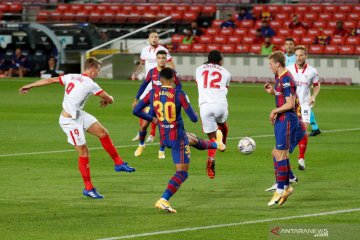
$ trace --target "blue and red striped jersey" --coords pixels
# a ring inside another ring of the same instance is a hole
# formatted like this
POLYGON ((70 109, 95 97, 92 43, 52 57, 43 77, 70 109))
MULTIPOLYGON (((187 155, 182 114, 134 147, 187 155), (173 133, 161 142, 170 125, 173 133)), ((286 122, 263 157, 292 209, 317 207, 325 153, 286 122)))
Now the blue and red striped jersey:
POLYGON ((280 113, 278 117, 281 120, 283 120, 285 115, 288 114, 294 114, 298 116, 301 115, 300 107, 298 98, 296 94, 296 84, 292 75, 287 69, 286 71, 279 76, 275 76, 275 84, 274 88, 275 94, 275 99, 276 107, 278 108, 282 106, 286 103, 286 97, 290 97, 292 95, 296 97, 295 102, 295 106, 293 109, 286 112, 280 113))
POLYGON ((181 114, 181 108, 183 108, 188 116, 192 122, 197 122, 198 120, 197 114, 195 113, 185 92, 168 86, 164 86, 152 89, 136 106, 133 111, 133 114, 148 121, 152 121, 152 118, 155 117, 158 119, 158 124, 160 135, 160 141, 177 141, 184 136, 185 132, 184 125, 181 114), (152 110, 147 114, 141 110, 150 104, 152 110))
MULTIPOLYGON (((160 79, 160 72, 157 66, 156 68, 152 68, 148 73, 145 80, 144 81, 141 85, 137 93, 136 98, 137 99, 139 99, 142 94, 143 94, 147 87, 151 82, 152 86, 152 90, 153 89, 162 85, 160 79)), ((176 86, 176 89, 181 89, 182 87, 182 85, 180 81, 180 77, 176 72, 174 69, 174 82, 176 86)))

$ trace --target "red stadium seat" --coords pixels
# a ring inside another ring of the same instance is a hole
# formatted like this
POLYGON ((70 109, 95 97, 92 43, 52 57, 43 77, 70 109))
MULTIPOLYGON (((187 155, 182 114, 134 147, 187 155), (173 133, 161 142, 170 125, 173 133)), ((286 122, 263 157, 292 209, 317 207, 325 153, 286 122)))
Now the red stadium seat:
POLYGON ((322 45, 310 45, 308 52, 311 54, 323 54, 324 52, 324 46, 322 45))
POLYGON ((296 5, 294 9, 294 13, 299 14, 304 14, 308 12, 309 12, 308 6, 304 5, 296 5))
POLYGON ((57 11, 64 12, 69 10, 70 6, 69 4, 58 4, 57 7, 57 11))
POLYGON ((234 29, 232 28, 222 28, 220 31, 220 35, 224 35, 228 36, 229 35, 233 35, 234 29))
POLYGON ((314 38, 315 36, 319 36, 320 34, 320 30, 316 28, 310 28, 312 29, 308 29, 307 36, 310 37, 314 38))
POLYGON ((360 55, 360 46, 358 45, 359 46, 355 46, 354 55, 360 55))
POLYGON ((353 8, 353 12, 357 12, 360 13, 360 5, 358 4, 359 5, 354 5, 353 8))
MULTIPOLYGON (((88 12, 95 11, 96 7, 96 5, 94 4, 84 4, 83 6, 83 10, 88 11, 88 12)), ((120 6, 118 5, 113 5, 118 7, 120 6)))
POLYGON ((328 45, 326 46, 325 46, 324 50, 324 54, 333 55, 337 55, 339 51, 338 46, 336 45, 328 45))
POLYGON ((156 13, 157 12, 153 11, 147 10, 149 11, 144 12, 142 16, 142 21, 145 22, 149 23, 154 21, 155 19, 159 17, 156 13))
POLYGON ((103 14, 100 20, 101 23, 112 23, 115 19, 115 13, 111 11, 107 10, 109 11, 103 12, 103 14))
POLYGON ((294 7, 293 5, 282 5, 281 8, 281 12, 285 13, 289 13, 291 15, 293 13, 294 7))
POLYGON ((227 42, 227 36, 217 35, 219 36, 214 36, 213 41, 214 44, 226 44, 227 42))
POLYGON ((201 43, 194 43, 196 44, 192 44, 192 47, 191 52, 200 53, 204 53, 206 49, 206 45, 201 43))
POLYGON ((248 29, 246 28, 236 28, 234 31, 234 35, 244 36, 248 34, 248 29))
POLYGON ((250 50, 250 44, 237 44, 239 45, 235 45, 235 53, 248 53, 250 50))
POLYGON ((123 5, 122 8, 123 10, 129 12, 130 13, 135 10, 133 5, 123 5))
POLYGON ((259 20, 255 22, 254 27, 256 28, 260 28, 262 23, 262 22, 263 21, 259 20))
POLYGON ((94 11, 90 13, 88 17, 88 21, 91 23, 99 23, 103 13, 98 11, 94 11))
POLYGON ((240 22, 240 27, 243 28, 252 28, 254 24, 254 21, 252 20, 244 20, 240 22))
POLYGON ((49 21, 55 22, 59 22, 61 19, 61 14, 62 16, 61 12, 53 11, 51 12, 49 12, 49 21))
POLYGON ((338 10, 340 11, 338 12, 348 13, 352 12, 353 6, 351 5, 339 5, 338 10))
POLYGON ((8 10, 9 13, 21 13, 23 8, 22 4, 18 3, 13 3, 9 5, 8 10))
POLYGON ((75 21, 78 22, 83 23, 87 22, 88 18, 89 12, 84 9, 82 10, 77 12, 75 16, 75 21))
POLYGON ((172 36, 171 44, 172 42, 174 44, 175 43, 179 44, 177 43, 181 43, 184 37, 184 35, 175 34, 173 35, 172 36))
POLYGON ((73 22, 75 19, 75 13, 68 11, 70 12, 64 12, 61 18, 62 21, 65 22, 73 22))
POLYGON ((202 11, 201 16, 207 17, 205 16, 212 17, 213 17, 216 12, 216 6, 214 5, 204 5, 202 11))
POLYGON ((275 16, 274 16, 276 20, 281 20, 283 21, 288 20, 290 19, 290 15, 289 14, 285 12, 285 13, 280 12, 280 13, 275 14, 275 16))
POLYGON ((172 12, 175 11, 175 7, 177 6, 174 5, 163 5, 162 7, 162 11, 168 12, 172 12))
POLYGON ((352 29, 356 28, 357 24, 357 21, 347 21, 343 22, 343 25, 345 29, 352 29))
POLYGON ((207 28, 206 33, 208 35, 218 35, 219 33, 219 29, 217 28, 207 28))
MULTIPOLYGON (((128 19, 127 19, 129 23, 137 23, 141 22, 142 18, 142 13, 137 11, 133 11, 129 13, 128 19)), ((173 19, 174 21, 174 18, 173 19)))
POLYGON ((199 43, 202 43, 209 44, 213 42, 213 36, 211 35, 201 35, 199 39, 199 43))
POLYGON ((252 44, 255 38, 255 36, 244 36, 243 39, 242 43, 245 44, 252 44))
POLYGON ((318 21, 326 21, 324 22, 332 20, 333 13, 324 12, 324 13, 319 14, 318 17, 318 21))
POLYGON ((191 44, 179 44, 177 50, 179 52, 185 52, 183 53, 187 52, 185 53, 191 52, 191 46, 192 48, 191 44))
POLYGON ((270 27, 276 30, 283 27, 284 23, 283 21, 279 20, 271 20, 269 26, 270 24, 270 27))
POLYGON ((117 12, 115 16, 115 20, 113 20, 117 23, 123 23, 127 22, 127 21, 129 14, 129 13, 125 11, 123 11, 119 12, 121 11, 117 12))
POLYGON ((220 28, 221 23, 222 25, 223 20, 213 20, 212 23, 211 27, 216 28, 220 28))
POLYGON ((305 13, 303 17, 303 21, 308 22, 313 22, 317 20, 319 14, 318 13, 308 12, 310 13, 305 13))
POLYGON ((344 55, 353 55, 354 53, 354 46, 348 45, 343 45, 339 47, 339 54, 344 55))
POLYGON ((96 6, 97 11, 104 12, 104 13, 111 10, 109 10, 109 5, 99 4, 97 5, 96 6))
POLYGON ((301 38, 300 37, 301 41, 300 43, 303 45, 311 45, 314 41, 314 37, 310 36, 305 36, 301 38))
POLYGON ((184 12, 188 11, 189 7, 189 5, 176 5, 175 11, 184 12))
POLYGON ((258 15, 262 12, 266 11, 267 9, 266 5, 254 5, 252 10, 253 14, 257 16, 258 15))
POLYGON ((171 12, 170 15, 172 17, 171 21, 174 22, 176 22, 177 23, 182 21, 183 14, 182 12, 178 12, 174 11, 175 12, 171 12))
POLYGON ((334 13, 333 16, 333 20, 337 21, 342 20, 340 21, 345 21, 347 17, 347 14, 342 12, 337 12, 339 13, 334 13))
POLYGON ((47 11, 39 11, 37 15, 36 20, 38 22, 47 22, 49 19, 49 12, 47 11))
POLYGON ((256 35, 257 29, 256 28, 253 28, 249 29, 249 30, 248 34, 254 36, 256 35))
POLYGON ((201 5, 190 5, 189 10, 190 11, 197 12, 199 15, 202 11, 203 6, 201 5))
POLYGON ((214 50, 216 50, 220 51, 220 45, 218 44, 207 44, 206 47, 206 52, 210 52, 214 50))
POLYGON ((220 51, 223 53, 234 53, 235 51, 235 45, 233 44, 222 44, 221 47, 220 51))
POLYGON ((250 53, 259 54, 260 54, 261 50, 261 44, 252 44, 250 47, 250 53))
POLYGON ((198 17, 198 13, 194 12, 185 12, 184 11, 183 16, 182 22, 185 23, 190 23, 196 21, 198 17))
POLYGON ((268 5, 267 10, 269 12, 273 14, 271 15, 273 15, 281 11, 281 6, 279 5, 268 5))
POLYGON ((297 28, 292 30, 294 31, 292 32, 293 36, 296 36, 301 37, 306 35, 306 30, 302 28, 297 28))
POLYGON ((228 43, 231 44, 240 44, 242 41, 242 37, 240 36, 233 35, 235 36, 228 36, 228 43))
POLYGON ((277 45, 279 45, 284 44, 285 40, 285 37, 279 36, 273 36, 271 40, 272 44, 277 45))
POLYGON ((150 11, 160 12, 161 10, 161 6, 159 5, 149 5, 148 8, 150 11))
POLYGON ((345 42, 346 45, 353 45, 355 46, 360 44, 360 37, 348 37, 345 42))
MULTIPOLYGON (((313 27, 320 28, 325 28, 327 25, 326 21, 323 20, 319 21, 319 20, 313 23, 313 27)), ((321 17, 321 16, 322 15, 318 16, 321 17)))
POLYGON ((314 13, 318 14, 323 12, 323 6, 321 5, 310 5, 309 7, 309 11, 310 13, 314 13))
POLYGON ((327 36, 332 36, 334 31, 334 29, 333 28, 329 28, 327 29, 323 29, 323 34, 327 36))
POLYGON ((283 36, 287 37, 291 37, 292 33, 292 29, 284 28, 280 28, 279 30, 278 28, 277 34, 283 36))
POLYGON ((146 13, 144 12, 148 11, 148 6, 146 5, 135 5, 134 11, 135 11, 142 13, 146 13))
POLYGON ((323 12, 326 13, 334 13, 338 12, 338 6, 333 4, 329 4, 331 5, 324 5, 323 8, 323 12))
POLYGON ((345 41, 344 37, 336 36, 337 37, 333 37, 331 40, 331 45, 342 45, 346 42, 345 41))
POLYGON ((82 10, 83 8, 83 4, 70 4, 69 11, 73 13, 75 13, 82 10))
POLYGON ((350 21, 360 21, 360 12, 354 12, 356 13, 351 13, 347 14, 347 20, 350 21))

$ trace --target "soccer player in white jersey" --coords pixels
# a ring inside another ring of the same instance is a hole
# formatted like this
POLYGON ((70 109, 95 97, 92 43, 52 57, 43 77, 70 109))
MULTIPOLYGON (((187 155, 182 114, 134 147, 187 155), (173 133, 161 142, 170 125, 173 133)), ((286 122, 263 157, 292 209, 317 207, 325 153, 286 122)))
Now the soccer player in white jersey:
MULTIPOLYGON (((302 119, 307 129, 310 123, 310 116, 311 108, 314 106, 316 98, 319 93, 320 89, 320 84, 318 75, 317 70, 313 67, 306 63, 307 54, 305 46, 295 46, 296 63, 287 67, 293 76, 297 85, 296 92, 298 96, 301 107, 301 111, 302 119), (313 91, 311 95, 311 86, 313 86, 313 91)), ((305 170, 305 154, 308 138, 306 133, 299 143, 299 155, 298 160, 299 166, 299 170, 305 170)))
POLYGON ((115 163, 114 170, 118 172, 132 172, 136 170, 126 164, 121 158, 112 142, 108 132, 96 118, 83 110, 86 101, 90 95, 100 96, 100 107, 104 107, 114 102, 114 98, 100 88, 100 86, 92 80, 99 75, 101 64, 96 58, 88 58, 85 63, 85 69, 83 74, 69 74, 59 77, 40 80, 24 86, 19 89, 20 94, 27 94, 32 87, 39 87, 55 83, 59 83, 64 86, 65 91, 62 105, 63 109, 60 115, 59 122, 60 126, 67 136, 68 142, 75 147, 78 153, 78 166, 85 185, 83 192, 85 196, 96 199, 100 199, 104 197, 96 190, 92 184, 90 176, 89 157, 89 151, 86 143, 85 132, 87 132, 98 137, 103 147, 108 153, 115 163))
MULTIPOLYGON (((166 48, 159 44, 159 37, 156 31, 151 31, 149 35, 149 45, 144 47, 141 52, 140 57, 140 63, 137 68, 135 72, 133 73, 132 78, 134 81, 138 77, 140 73, 144 71, 144 64, 145 66, 145 78, 149 71, 157 66, 157 60, 156 53, 160 50, 164 50, 167 54, 166 58, 167 60, 167 66, 171 68, 175 69, 175 66, 172 60, 172 58, 169 52, 166 48)), ((145 142, 153 142, 155 137, 156 125, 151 122, 151 130, 150 134, 145 142)), ((149 84, 139 99, 143 99, 152 88, 149 84)), ((139 140, 139 133, 131 140, 135 141, 139 140)), ((142 124, 142 119, 140 119, 140 128, 142 124)))
MULTIPOLYGON (((221 52, 214 50, 208 54, 208 61, 200 66, 196 70, 196 78, 199 96, 199 104, 203 130, 208 136, 211 141, 215 141, 218 128, 223 133, 223 143, 226 143, 226 140, 228 129, 226 122, 228 114, 228 105, 227 98, 228 88, 231 78, 231 74, 226 69, 222 67, 223 59, 221 52)), ((207 174, 210 178, 215 178, 215 161, 216 149, 208 149, 207 174)))

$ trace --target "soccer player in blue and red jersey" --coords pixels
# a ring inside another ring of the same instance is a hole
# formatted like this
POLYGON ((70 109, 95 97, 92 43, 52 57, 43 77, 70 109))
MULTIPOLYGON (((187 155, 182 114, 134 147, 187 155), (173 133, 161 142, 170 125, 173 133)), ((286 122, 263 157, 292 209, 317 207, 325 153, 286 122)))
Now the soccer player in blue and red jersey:
POLYGON ((173 213, 177 211, 170 206, 169 199, 174 195, 181 185, 188 177, 188 171, 190 160, 190 150, 189 145, 201 150, 208 149, 218 149, 222 150, 226 147, 222 142, 222 135, 220 130, 216 142, 205 141, 197 138, 194 134, 186 133, 181 114, 182 107, 192 122, 198 122, 198 117, 192 107, 186 94, 181 90, 172 87, 175 71, 170 68, 164 68, 160 73, 160 79, 163 86, 154 88, 134 107, 133 114, 148 121, 158 124, 160 135, 160 140, 162 144, 172 150, 172 155, 176 170, 175 175, 171 178, 165 191, 161 198, 156 202, 155 207, 162 210, 173 213), (141 110, 150 104, 152 108, 148 114, 141 110))
MULTIPOLYGON (((167 52, 164 50, 160 50, 156 53, 157 67, 150 69, 148 73, 146 78, 140 87, 134 100, 133 104, 133 108, 135 107, 139 100, 143 98, 150 90, 162 85, 160 81, 160 74, 159 76, 160 71, 166 67, 167 59, 167 52)), ((145 147, 145 139, 150 122, 143 120, 140 126, 139 133, 139 145, 134 154, 137 157, 141 155, 145 147)), ((175 72, 174 77, 174 82, 177 89, 181 89, 182 87, 179 76, 175 72)), ((161 145, 159 152, 159 158, 165 158, 165 153, 164 151, 165 147, 161 145)), ((145 111, 149 111, 148 107, 145 111)), ((152 134, 155 135, 155 132, 152 134)))
POLYGON ((277 188, 272 198, 268 203, 268 207, 277 204, 282 205, 292 193, 294 190, 289 184, 290 175, 289 174, 290 167, 289 154, 293 151, 295 147, 305 134, 305 130, 303 129, 297 113, 298 103, 296 92, 296 84, 291 74, 285 67, 285 59, 284 54, 280 51, 276 51, 269 55, 269 65, 271 70, 275 75, 275 84, 274 88, 270 83, 265 84, 265 90, 269 93, 275 96, 276 108, 273 109, 270 114, 270 121, 274 126, 276 145, 272 152, 272 155, 275 159, 277 188))

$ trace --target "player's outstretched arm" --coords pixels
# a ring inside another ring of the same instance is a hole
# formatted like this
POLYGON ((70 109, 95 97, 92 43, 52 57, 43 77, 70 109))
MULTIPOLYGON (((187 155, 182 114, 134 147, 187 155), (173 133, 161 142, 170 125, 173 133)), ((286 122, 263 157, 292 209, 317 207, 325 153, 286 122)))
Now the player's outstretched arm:
POLYGON ((192 122, 197 122, 198 120, 198 116, 191 105, 187 95, 183 92, 181 91, 179 95, 180 101, 180 102, 182 106, 189 118, 192 122))
POLYGON ((140 60, 140 62, 135 71, 132 75, 132 77, 131 75, 132 80, 136 80, 138 76, 138 74, 142 72, 144 68, 145 61, 144 60, 140 60))
POLYGON ((315 104, 315 100, 318 94, 319 94, 320 88, 320 82, 313 88, 313 92, 311 97, 310 98, 309 104, 310 106, 314 106, 315 104))
POLYGON ((112 104, 114 102, 114 98, 104 91, 102 93, 98 95, 101 99, 100 103, 100 107, 102 107, 102 108, 107 106, 108 104, 112 104))
POLYGON ((20 94, 25 94, 29 92, 31 88, 35 87, 39 87, 52 84, 55 83, 59 83, 60 81, 61 80, 58 77, 54 78, 42 79, 29 84, 23 86, 18 90, 20 94))

